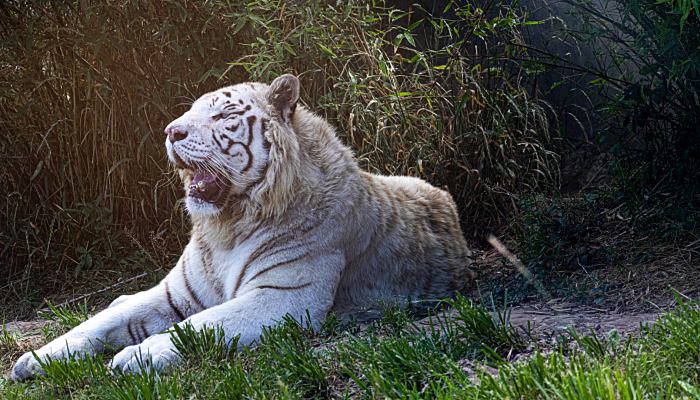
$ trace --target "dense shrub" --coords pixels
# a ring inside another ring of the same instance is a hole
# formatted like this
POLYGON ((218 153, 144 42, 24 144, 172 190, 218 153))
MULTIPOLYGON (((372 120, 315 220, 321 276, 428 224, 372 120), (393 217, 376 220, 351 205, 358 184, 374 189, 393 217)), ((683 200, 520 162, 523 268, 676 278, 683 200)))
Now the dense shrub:
POLYGON ((574 0, 566 2, 569 15, 560 15, 567 23, 553 32, 551 37, 558 37, 569 43, 568 51, 583 54, 578 58, 552 51, 553 47, 535 43, 539 50, 530 52, 531 57, 549 67, 553 66, 569 72, 569 80, 556 84, 568 87, 573 77, 583 77, 598 90, 588 89, 586 95, 597 98, 593 101, 601 113, 607 115, 608 126, 600 126, 597 139, 613 146, 614 153, 631 162, 626 165, 644 175, 644 181, 653 185, 664 179, 694 183, 700 157, 700 52, 700 9, 697 0, 680 1, 672 0, 574 0))
POLYGON ((676 6, 667 1, 636 0, 622 3, 621 10, 623 16, 619 30, 624 30, 624 42, 632 48, 630 60, 639 73, 627 76, 623 81, 620 94, 611 104, 612 109, 622 115, 627 133, 640 138, 648 176, 657 180, 670 172, 680 178, 696 173, 700 155, 700 21, 696 2, 679 2, 676 6))
POLYGON ((303 99, 334 122, 344 140, 355 149, 363 167, 379 173, 420 176, 451 191, 460 208, 465 229, 470 234, 497 226, 513 207, 513 201, 520 191, 551 189, 558 181, 557 157, 550 149, 550 132, 544 104, 532 100, 520 86, 520 75, 504 71, 508 64, 502 61, 519 48, 511 44, 520 41, 519 30, 523 22, 511 8, 496 1, 485 8, 444 1, 439 19, 416 4, 404 10, 376 6, 370 9, 351 2, 337 7, 286 4, 282 19, 274 2, 251 2, 235 16, 251 28, 256 40, 246 46, 251 50, 236 65, 242 65, 253 79, 267 80, 286 70, 302 74, 303 99))

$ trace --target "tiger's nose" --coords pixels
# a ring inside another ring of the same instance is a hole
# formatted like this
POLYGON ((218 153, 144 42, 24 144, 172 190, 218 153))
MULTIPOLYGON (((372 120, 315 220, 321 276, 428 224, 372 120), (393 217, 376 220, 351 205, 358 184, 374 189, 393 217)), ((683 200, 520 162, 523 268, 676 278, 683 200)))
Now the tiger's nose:
POLYGON ((173 143, 182 140, 186 138, 188 134, 186 130, 174 126, 172 127, 168 127, 164 130, 170 142, 173 143))

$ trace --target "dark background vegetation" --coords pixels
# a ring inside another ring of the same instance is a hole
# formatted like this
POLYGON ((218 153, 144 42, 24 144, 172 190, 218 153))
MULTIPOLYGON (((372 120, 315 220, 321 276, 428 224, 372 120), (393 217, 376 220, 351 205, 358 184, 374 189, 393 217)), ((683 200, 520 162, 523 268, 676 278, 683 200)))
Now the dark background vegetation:
MULTIPOLYGON (((269 81, 285 71, 301 77, 303 103, 335 124, 343 141, 353 148, 362 167, 376 173, 416 175, 451 191, 459 207, 465 234, 475 247, 483 247, 485 232, 503 234, 553 295, 582 296, 597 301, 613 292, 635 298, 649 279, 691 291, 692 255, 697 253, 697 162, 700 155, 700 25, 696 3, 650 0, 551 3, 537 2, 425 2, 429 7, 409 2, 157 1, 2 1, 0 3, 0 184, 5 194, 0 206, 0 302, 5 318, 28 315, 48 298, 65 301, 139 275, 138 285, 149 286, 168 270, 187 239, 188 222, 177 202, 181 192, 164 154, 162 128, 206 91, 247 80, 269 81)), ((513 286, 527 298, 529 283, 517 277, 494 281, 494 286, 513 286)), ((109 299, 113 290, 98 293, 109 299)))

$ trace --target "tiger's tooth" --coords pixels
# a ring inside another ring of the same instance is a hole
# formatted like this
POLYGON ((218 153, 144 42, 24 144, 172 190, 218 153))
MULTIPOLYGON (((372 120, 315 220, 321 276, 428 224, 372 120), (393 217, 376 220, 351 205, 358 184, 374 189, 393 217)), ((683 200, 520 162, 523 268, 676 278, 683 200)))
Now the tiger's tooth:
POLYGON ((197 190, 201 192, 202 191, 204 191, 205 187, 205 183, 202 181, 198 181, 196 185, 197 190))

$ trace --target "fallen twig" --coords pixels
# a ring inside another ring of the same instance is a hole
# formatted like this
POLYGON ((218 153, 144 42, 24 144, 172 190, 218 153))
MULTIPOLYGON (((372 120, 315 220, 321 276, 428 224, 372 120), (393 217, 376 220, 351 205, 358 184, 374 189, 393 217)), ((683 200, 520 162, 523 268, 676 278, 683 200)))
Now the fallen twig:
MULTIPOLYGON (((144 277, 149 274, 145 272, 138 275, 132 277, 125 280, 119 281, 112 285, 103 288, 99 290, 82 295, 77 297, 73 299, 67 300, 55 306, 58 308, 63 307, 85 299, 94 295, 102 293, 116 288, 123 285, 134 281, 144 277)), ((39 311, 46 312, 51 311, 48 307, 44 307, 39 311)))
POLYGON ((535 279, 534 275, 525 266, 501 241, 492 234, 490 234, 487 239, 487 240, 494 248, 497 251, 511 263, 514 265, 518 272, 522 275, 532 284, 542 297, 543 297, 547 300, 551 299, 550 295, 543 286, 539 280, 535 279))

